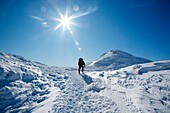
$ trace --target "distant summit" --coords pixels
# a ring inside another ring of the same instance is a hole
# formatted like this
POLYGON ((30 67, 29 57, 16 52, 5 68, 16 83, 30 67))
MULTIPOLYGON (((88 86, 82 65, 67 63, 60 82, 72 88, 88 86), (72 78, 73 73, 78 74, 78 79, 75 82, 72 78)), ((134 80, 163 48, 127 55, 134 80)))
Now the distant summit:
POLYGON ((150 60, 134 56, 128 53, 124 52, 120 50, 112 50, 108 52, 103 54, 104 55, 102 55, 97 59, 89 63, 89 66, 94 68, 98 70, 102 69, 103 71, 103 69, 107 70, 112 69, 118 69, 132 65, 137 64, 145 63, 149 62, 153 62, 150 60))

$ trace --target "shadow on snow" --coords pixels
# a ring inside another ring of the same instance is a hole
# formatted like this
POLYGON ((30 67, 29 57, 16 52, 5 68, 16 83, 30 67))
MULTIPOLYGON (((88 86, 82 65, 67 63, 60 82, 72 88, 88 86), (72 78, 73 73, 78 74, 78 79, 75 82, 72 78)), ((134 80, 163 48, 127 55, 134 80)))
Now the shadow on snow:
POLYGON ((92 78, 83 73, 84 74, 80 74, 85 82, 88 84, 91 84, 93 82, 92 78))

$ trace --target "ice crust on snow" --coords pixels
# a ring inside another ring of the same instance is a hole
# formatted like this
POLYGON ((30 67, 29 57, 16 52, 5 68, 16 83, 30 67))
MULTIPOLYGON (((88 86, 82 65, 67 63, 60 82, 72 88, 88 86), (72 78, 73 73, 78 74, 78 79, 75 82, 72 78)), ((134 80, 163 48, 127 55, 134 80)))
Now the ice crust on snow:
MULTIPOLYGON (((118 70, 112 70, 92 71, 86 72, 81 75, 77 74, 77 69, 73 68, 61 68, 47 65, 36 62, 31 61, 20 56, 9 54, 4 53, 0 53, 0 109, 2 113, 10 112, 37 113, 43 112, 48 113, 85 113, 89 112, 100 113, 98 112, 104 113, 108 112, 109 113, 170 113, 170 61, 163 61, 140 64, 136 64, 131 66, 122 68, 118 70)), ((106 52, 102 57, 108 58, 114 53, 116 56, 117 52, 113 51, 110 51, 110 56, 106 52)))

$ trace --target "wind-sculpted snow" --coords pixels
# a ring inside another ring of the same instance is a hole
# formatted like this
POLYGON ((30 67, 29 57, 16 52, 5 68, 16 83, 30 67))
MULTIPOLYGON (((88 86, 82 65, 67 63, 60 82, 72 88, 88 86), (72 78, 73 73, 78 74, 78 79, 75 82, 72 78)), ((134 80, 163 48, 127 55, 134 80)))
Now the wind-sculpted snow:
POLYGON ((68 75, 63 72, 65 71, 61 72, 65 69, 60 69, 56 67, 52 67, 39 63, 30 61, 25 59, 25 58, 14 55, 2 53, 0 55, 0 108, 1 112, 29 112, 34 108, 36 104, 42 103, 44 101, 49 99, 50 97, 49 96, 54 88, 56 87, 56 91, 62 87, 66 79, 68 79, 68 75))
MULTIPOLYGON (((126 109, 126 113, 156 113, 169 113, 170 111, 170 65, 170 61, 163 61, 159 62, 143 64, 136 65, 125 68, 123 68, 119 70, 111 71, 94 72, 88 73, 95 78, 99 78, 104 79, 107 83, 108 84, 105 89, 101 92, 99 93, 103 96, 104 95, 115 101, 119 106, 119 104, 124 105, 121 112, 125 111, 126 109), (143 73, 139 73, 141 72, 141 69, 143 73), (102 75, 104 76, 99 76, 102 75)), ((120 105, 119 108, 121 108, 120 105)))
POLYGON ((25 113, 170 113, 170 71, 169 67, 170 61, 166 61, 156 62, 144 64, 139 64, 117 70, 103 71, 92 71, 79 75, 76 68, 60 68, 52 66, 48 66, 37 62, 33 62, 22 57, 10 54, 0 53, 0 109, 2 113, 14 112, 16 113, 20 112, 25 113))
POLYGON ((153 71, 166 70, 170 70, 170 62, 166 62, 168 63, 154 63, 154 66, 141 68, 138 72, 140 74, 147 73, 149 71, 153 71))

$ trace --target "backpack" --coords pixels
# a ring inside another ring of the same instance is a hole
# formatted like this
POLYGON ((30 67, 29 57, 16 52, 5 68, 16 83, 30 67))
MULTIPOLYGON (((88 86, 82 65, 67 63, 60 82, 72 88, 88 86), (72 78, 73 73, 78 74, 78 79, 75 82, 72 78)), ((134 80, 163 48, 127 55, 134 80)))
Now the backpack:
POLYGON ((85 64, 82 58, 79 58, 79 60, 78 65, 81 66, 85 65, 85 64))

